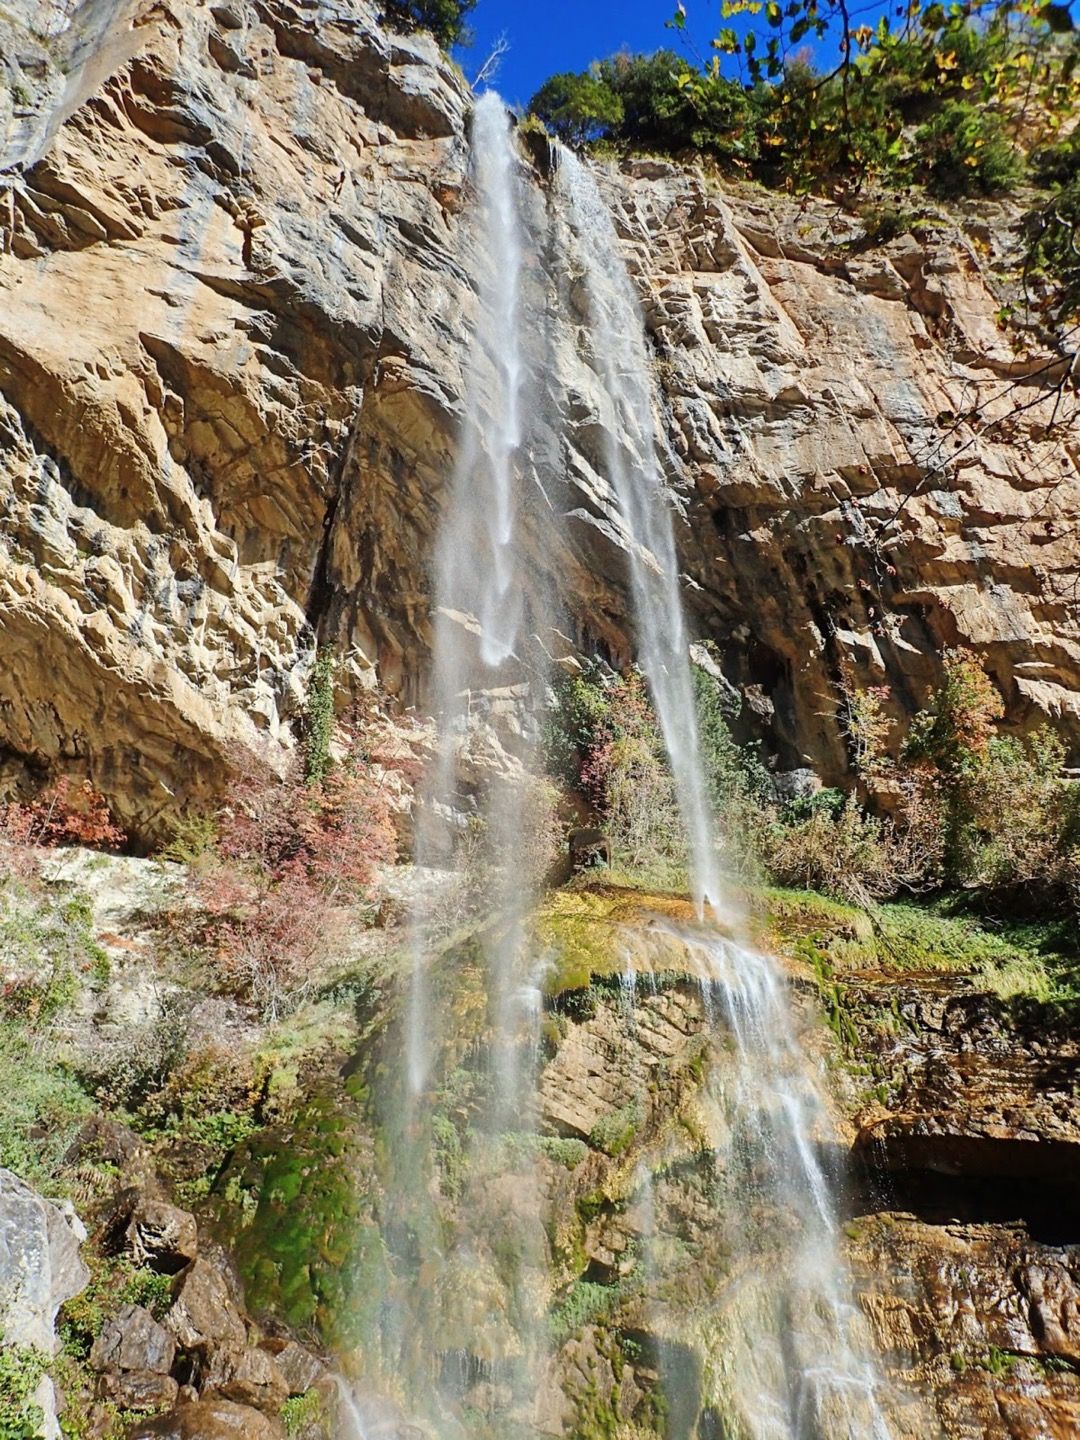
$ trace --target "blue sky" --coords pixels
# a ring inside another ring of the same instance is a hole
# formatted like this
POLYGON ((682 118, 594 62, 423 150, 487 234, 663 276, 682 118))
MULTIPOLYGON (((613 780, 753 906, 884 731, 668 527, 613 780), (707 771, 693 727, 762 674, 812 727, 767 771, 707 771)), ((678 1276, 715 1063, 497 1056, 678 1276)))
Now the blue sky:
MULTIPOLYGON (((675 12, 675 0, 480 0, 468 20, 476 38, 473 46, 457 55, 467 76, 472 80, 498 35, 505 32, 511 48, 502 61, 494 86, 509 104, 525 105, 547 77, 559 71, 584 69, 593 59, 604 57, 623 48, 647 52, 667 46, 679 49, 679 38, 663 24, 675 12)), ((692 1, 687 6, 690 16, 700 21, 699 31, 707 40, 720 5, 692 1)))

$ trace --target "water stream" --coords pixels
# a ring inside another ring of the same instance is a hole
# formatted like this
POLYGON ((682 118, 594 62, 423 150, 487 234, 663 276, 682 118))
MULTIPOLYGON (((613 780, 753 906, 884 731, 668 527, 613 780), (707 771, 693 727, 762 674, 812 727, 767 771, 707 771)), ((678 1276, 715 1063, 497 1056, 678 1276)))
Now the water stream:
POLYGON ((560 149, 558 169, 560 193, 565 200, 570 224, 578 236, 590 319, 589 355, 601 381, 607 409, 602 417, 607 478, 614 491, 620 519, 626 531, 639 662, 649 684, 670 762, 690 849, 692 892, 700 910, 706 903, 717 913, 731 900, 723 895, 717 850, 701 768, 697 719, 671 507, 659 465, 650 368, 640 307, 622 256, 614 223, 589 170, 571 151, 560 149))

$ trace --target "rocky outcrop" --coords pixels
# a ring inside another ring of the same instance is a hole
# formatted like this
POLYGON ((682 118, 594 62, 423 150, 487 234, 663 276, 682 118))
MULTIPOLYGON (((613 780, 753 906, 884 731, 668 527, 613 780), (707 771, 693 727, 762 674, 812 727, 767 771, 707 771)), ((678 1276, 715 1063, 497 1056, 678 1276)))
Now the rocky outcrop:
MULTIPOLYGON (((290 743, 318 638, 338 648, 343 692, 376 682, 404 700, 417 698, 428 643, 429 566, 441 494, 454 459, 479 263, 468 201, 465 86, 428 39, 387 35, 366 0, 164 0, 117 7, 85 2, 11 52, 42 53, 40 89, 6 112, 7 171, 0 203, 0 423, 5 547, 0 564, 0 730, 10 782, 60 766, 89 772, 128 828, 149 836, 217 790, 231 746, 258 745, 277 761, 290 743)), ((863 222, 815 202, 714 185, 696 172, 640 161, 601 175, 640 288, 653 341, 668 469, 697 629, 720 643, 727 673, 785 768, 809 765, 834 780, 847 764, 831 688, 841 673, 890 688, 894 711, 911 711, 937 676, 941 645, 961 641, 984 655, 1019 726, 1048 715, 1075 736, 1080 692, 1074 521, 1080 489, 1074 395, 1056 390, 1062 365, 1049 353, 1016 354, 995 323, 1008 214, 924 222, 878 246, 863 222)), ((538 592, 555 587, 571 637, 542 637, 545 648, 579 646, 627 657, 624 536, 600 470, 597 384, 565 266, 565 233, 539 167, 529 183, 530 293, 539 323, 528 337, 532 384, 522 506, 538 592)))
MULTIPOLYGON (((83 1291, 90 1274, 80 1256, 79 1243, 86 1233, 73 1213, 68 1214, 38 1194, 9 1170, 0 1169, 0 1337, 6 1346, 25 1348, 50 1357, 59 1347, 53 1326, 61 1304, 83 1291)), ((58 1440, 59 1432, 52 1379, 43 1375, 33 1398, 42 1413, 46 1440, 58 1440)))
POLYGON ((1078 561, 1074 526, 1080 498, 1080 405, 1064 383, 1069 362, 1029 337, 1018 351, 996 322, 1005 297, 1016 216, 1003 207, 951 218, 929 215, 884 244, 872 244, 866 222, 826 206, 737 187, 723 194, 693 175, 648 162, 607 177, 605 187, 638 277, 656 346, 676 484, 688 505, 682 547, 700 624, 726 651, 725 668, 778 746, 785 767, 808 763, 835 780, 847 769, 831 686, 843 674, 860 684, 889 687, 892 714, 910 713, 938 678, 941 648, 961 643, 980 654, 1005 696, 1013 725, 1053 719, 1075 740, 1080 733, 1080 644, 1075 597, 1078 561))

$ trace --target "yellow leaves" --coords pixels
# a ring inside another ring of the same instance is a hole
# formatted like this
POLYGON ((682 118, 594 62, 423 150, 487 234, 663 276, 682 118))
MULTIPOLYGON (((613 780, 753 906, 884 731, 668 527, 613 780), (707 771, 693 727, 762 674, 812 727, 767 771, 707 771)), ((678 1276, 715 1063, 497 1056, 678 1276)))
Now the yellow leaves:
POLYGON ((958 68, 958 63, 955 51, 944 53, 939 51, 935 52, 934 59, 939 71, 944 72, 948 72, 958 68))
POLYGON ((964 75, 961 80, 961 88, 964 90, 971 90, 975 85, 975 78, 970 75, 964 75))

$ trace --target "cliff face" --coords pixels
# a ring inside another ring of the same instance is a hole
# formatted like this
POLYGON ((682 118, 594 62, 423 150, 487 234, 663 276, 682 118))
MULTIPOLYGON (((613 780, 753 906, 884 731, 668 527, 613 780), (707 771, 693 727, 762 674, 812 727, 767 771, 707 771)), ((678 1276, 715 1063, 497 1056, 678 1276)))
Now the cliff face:
MULTIPOLYGON (((127 826, 148 834, 178 808, 211 794, 230 742, 287 744, 318 638, 337 645, 343 683, 416 699, 427 647, 430 557, 442 489, 453 462, 478 263, 467 199, 467 87, 428 39, 388 36, 363 0, 168 0, 105 13, 87 0, 61 35, 37 41, 3 121, 8 144, 0 206, 0 418, 4 520, 0 572, 0 734, 11 776, 60 764, 88 770, 127 826)), ((833 209, 754 192, 722 194, 695 172, 643 161, 601 176, 645 302, 696 629, 716 641, 784 768, 807 764, 835 779, 845 766, 830 684, 846 664, 863 683, 890 684, 898 712, 915 708, 938 672, 940 645, 960 641, 983 653, 1020 726, 1048 714, 1080 735, 1080 648, 1075 601, 1080 440, 1076 427, 1043 439, 1046 423, 1070 418, 1052 356, 1017 358, 996 327, 993 227, 933 225, 878 246, 833 209)), ((571 642, 627 656, 622 533, 598 466, 600 402, 561 253, 560 218, 538 166, 532 184, 530 287, 549 323, 530 338, 536 388, 525 461, 526 520, 538 586, 557 590, 571 642)))

